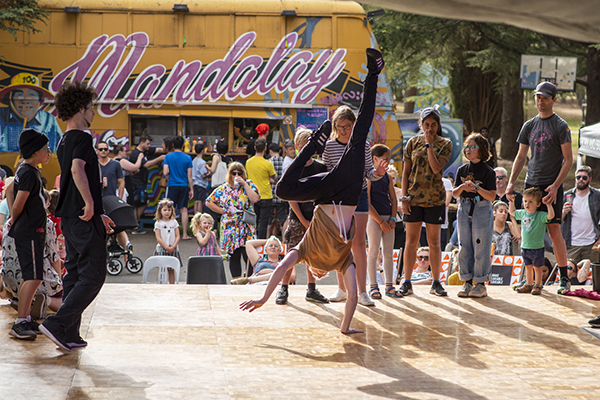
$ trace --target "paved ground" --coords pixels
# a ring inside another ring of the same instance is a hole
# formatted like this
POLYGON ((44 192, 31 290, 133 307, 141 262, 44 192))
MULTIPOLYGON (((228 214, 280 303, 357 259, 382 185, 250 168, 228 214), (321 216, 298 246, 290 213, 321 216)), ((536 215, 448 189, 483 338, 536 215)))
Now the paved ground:
MULTIPOLYGON (((148 257, 152 256, 157 243, 155 237, 154 232, 148 230, 146 234, 141 235, 139 234, 135 235, 128 232, 130 240, 133 245, 133 251, 134 255, 145 261, 148 257)), ((180 283, 185 283, 187 275, 187 260, 192 256, 196 256, 198 244, 193 238, 192 240, 180 241, 179 248, 183 265, 180 278, 180 283)), ((125 269, 119 275, 115 276, 107 275, 106 283, 142 283, 142 273, 132 274, 125 269)), ((305 266, 301 265, 296 267, 297 271, 297 285, 305 285, 307 281, 306 276, 306 271, 305 266)), ((337 284, 336 277, 332 273, 318 282, 318 285, 333 285, 337 284)), ((156 282, 156 269, 150 272, 148 282, 156 282)), ((229 282, 231 278, 227 261, 225 270, 227 277, 229 282)), ((324 291, 324 295, 332 295, 335 289, 324 291)))

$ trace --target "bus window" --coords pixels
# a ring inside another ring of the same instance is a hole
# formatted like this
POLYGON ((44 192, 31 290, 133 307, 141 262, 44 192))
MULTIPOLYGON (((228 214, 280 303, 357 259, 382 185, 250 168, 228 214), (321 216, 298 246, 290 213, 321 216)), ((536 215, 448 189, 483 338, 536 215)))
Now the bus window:
POLYGON ((136 116, 131 118, 131 130, 132 134, 130 148, 131 149, 139 144, 141 134, 147 134, 151 136, 152 140, 152 146, 161 147, 163 139, 166 137, 172 137, 177 135, 177 118, 169 117, 140 117, 136 116))

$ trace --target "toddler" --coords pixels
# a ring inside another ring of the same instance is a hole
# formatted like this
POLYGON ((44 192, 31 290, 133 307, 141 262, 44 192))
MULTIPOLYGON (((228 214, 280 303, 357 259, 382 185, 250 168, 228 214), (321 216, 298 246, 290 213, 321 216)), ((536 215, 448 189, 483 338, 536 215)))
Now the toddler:
POLYGON ((223 256, 218 245, 215 234, 211 229, 213 227, 214 221, 213 217, 209 214, 205 213, 196 213, 192 220, 191 227, 192 227, 192 231, 198 242, 198 249, 197 256, 223 256))

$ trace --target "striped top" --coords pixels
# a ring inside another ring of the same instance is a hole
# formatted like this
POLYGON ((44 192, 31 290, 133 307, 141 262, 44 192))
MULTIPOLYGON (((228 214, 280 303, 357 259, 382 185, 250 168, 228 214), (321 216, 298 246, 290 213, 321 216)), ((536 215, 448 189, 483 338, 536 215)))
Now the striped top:
MULTIPOLYGON (((323 154, 323 160, 328 172, 332 170, 342 156, 346 147, 346 144, 340 142, 336 139, 334 139, 326 142, 323 154)), ((362 187, 364 191, 368 188, 366 178, 374 182, 382 178, 375 174, 375 169, 373 165, 370 147, 368 141, 365 145, 365 170, 362 187)))

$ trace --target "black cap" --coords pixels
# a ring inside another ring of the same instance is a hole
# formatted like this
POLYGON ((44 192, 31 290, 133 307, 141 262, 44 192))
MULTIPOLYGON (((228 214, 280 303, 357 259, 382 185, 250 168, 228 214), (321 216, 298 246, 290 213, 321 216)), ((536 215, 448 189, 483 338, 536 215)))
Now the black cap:
POLYGON ((547 98, 552 98, 556 97, 557 91, 556 86, 550 82, 542 82, 537 85, 537 86, 535 90, 534 96, 539 94, 542 95, 547 98))
POLYGON ((35 152, 39 150, 46 145, 49 141, 47 136, 33 129, 27 129, 22 132, 19 138, 19 148, 22 155, 24 159, 30 158, 35 152))

